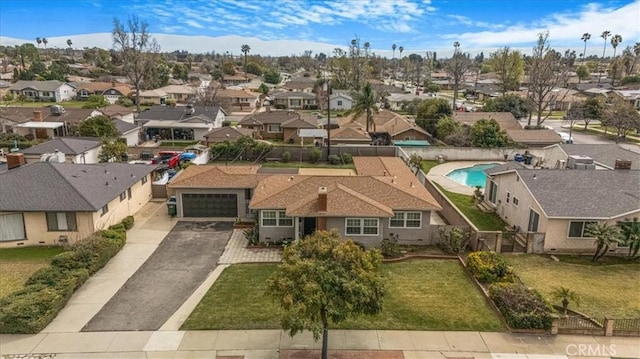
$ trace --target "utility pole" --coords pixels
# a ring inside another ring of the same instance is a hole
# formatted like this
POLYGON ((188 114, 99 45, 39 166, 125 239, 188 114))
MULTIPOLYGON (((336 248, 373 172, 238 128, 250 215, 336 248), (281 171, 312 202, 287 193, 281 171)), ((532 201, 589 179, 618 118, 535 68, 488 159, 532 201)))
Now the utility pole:
POLYGON ((331 91, 330 86, 328 80, 325 80, 325 82, 323 86, 325 90, 325 92, 327 99, 327 162, 329 159, 331 146, 330 143, 330 133, 331 129, 330 112, 330 93, 331 91))

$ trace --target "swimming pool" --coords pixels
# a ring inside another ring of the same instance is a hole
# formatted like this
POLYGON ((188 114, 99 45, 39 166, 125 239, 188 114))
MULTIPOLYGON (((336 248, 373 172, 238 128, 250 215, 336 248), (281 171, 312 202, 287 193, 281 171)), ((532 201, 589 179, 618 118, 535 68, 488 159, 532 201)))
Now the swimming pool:
POLYGON ((469 187, 473 187, 480 186, 481 188, 485 187, 486 178, 486 174, 484 172, 485 169, 491 168, 500 165, 496 163, 490 163, 488 164, 483 164, 475 165, 471 167, 467 167, 454 170, 448 173, 446 177, 456 182, 469 187))

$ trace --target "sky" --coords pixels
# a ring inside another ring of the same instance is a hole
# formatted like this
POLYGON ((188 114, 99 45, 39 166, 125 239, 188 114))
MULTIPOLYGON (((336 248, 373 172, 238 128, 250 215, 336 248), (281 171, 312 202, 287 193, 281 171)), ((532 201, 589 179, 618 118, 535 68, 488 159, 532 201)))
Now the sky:
POLYGON ((362 43, 369 42, 374 53, 388 57, 393 57, 392 44, 404 47, 403 56, 413 53, 423 54, 427 51, 436 51, 439 57, 450 55, 457 40, 461 50, 475 54, 481 51, 488 53, 506 45, 529 54, 539 33, 548 31, 550 45, 561 52, 568 48, 582 54, 584 43, 581 38, 584 33, 591 33, 591 39, 587 44, 587 55, 601 55, 604 43, 600 35, 605 30, 621 35, 623 40, 617 51, 640 40, 640 0, 601 0, 592 2, 573 0, 265 0, 49 0, 0 0, 0 45, 12 45, 35 41, 35 37, 47 37, 50 47, 67 48, 66 39, 71 39, 75 48, 92 47, 112 48, 111 32, 114 18, 126 21, 131 15, 149 23, 149 29, 164 51, 184 50, 197 53, 209 52, 239 54, 241 44, 248 44, 253 54, 280 56, 302 54, 305 50, 329 54, 337 47, 346 48, 351 39, 358 36, 362 43))

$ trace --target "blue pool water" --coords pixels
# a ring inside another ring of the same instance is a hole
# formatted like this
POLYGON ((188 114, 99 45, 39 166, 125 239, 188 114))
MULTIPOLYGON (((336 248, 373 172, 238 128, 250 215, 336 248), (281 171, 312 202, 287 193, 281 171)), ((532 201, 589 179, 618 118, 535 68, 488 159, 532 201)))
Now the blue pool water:
POLYGON ((495 163, 491 163, 489 164, 485 164, 475 165, 471 167, 467 167, 458 169, 448 173, 446 176, 447 177, 452 180, 463 185, 470 187, 480 186, 481 188, 485 188, 486 176, 483 170, 494 167, 499 165, 495 163))

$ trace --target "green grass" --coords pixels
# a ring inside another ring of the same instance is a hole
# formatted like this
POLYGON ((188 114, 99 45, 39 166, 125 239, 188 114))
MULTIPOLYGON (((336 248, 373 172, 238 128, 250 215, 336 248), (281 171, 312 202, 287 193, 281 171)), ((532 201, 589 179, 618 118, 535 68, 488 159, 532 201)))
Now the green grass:
POLYGON ((506 257, 517 274, 527 286, 535 288, 548 300, 552 303, 558 305, 557 300, 554 300, 551 294, 553 290, 561 286, 568 288, 577 293, 580 299, 579 307, 569 304, 571 308, 595 318, 602 318, 606 316, 614 318, 625 318, 640 317, 640 292, 638 286, 640 275, 640 263, 627 261, 619 258, 604 258, 603 262, 592 263, 589 257, 577 257, 559 256, 560 262, 553 261, 549 256, 537 255, 510 255, 506 257))
POLYGON ((426 174, 428 174, 431 169, 436 166, 440 164, 436 161, 428 160, 423 160, 421 163, 421 167, 422 171, 426 174))
POLYGON ((52 257, 64 251, 62 247, 23 247, 21 248, 14 248, 0 249, 0 298, 3 298, 12 293, 22 288, 27 279, 37 270, 48 265, 52 257))
MULTIPOLYGON (((354 318, 331 328, 354 329, 407 330, 469 330, 494 331, 503 329, 502 323, 486 302, 484 298, 468 277, 459 263, 454 260, 414 260, 404 262, 384 264, 383 269, 388 284, 383 311, 377 315, 354 318)), ((275 264, 232 265, 224 271, 181 328, 182 330, 229 329, 280 329, 280 310, 266 293, 265 281, 276 268, 275 264)))
POLYGON ((300 162, 293 161, 289 162, 280 162, 272 161, 270 162, 263 162, 261 167, 282 168, 321 168, 344 169, 355 169, 355 165, 353 163, 349 164, 334 165, 323 162, 316 163, 300 162))
POLYGON ((435 184, 472 223, 481 231, 502 231, 508 224, 494 213, 485 213, 478 209, 473 200, 473 196, 455 193, 446 190, 437 183, 435 184))
MULTIPOLYGON (((577 125, 579 126, 574 126, 573 131, 576 132, 584 132, 596 135, 600 137, 606 138, 612 141, 616 141, 616 129, 611 127, 607 128, 607 131, 605 135, 605 127, 600 125, 591 125, 585 130, 583 125, 577 125)), ((636 135, 632 132, 626 136, 624 143, 633 143, 640 144, 640 136, 636 135)))

